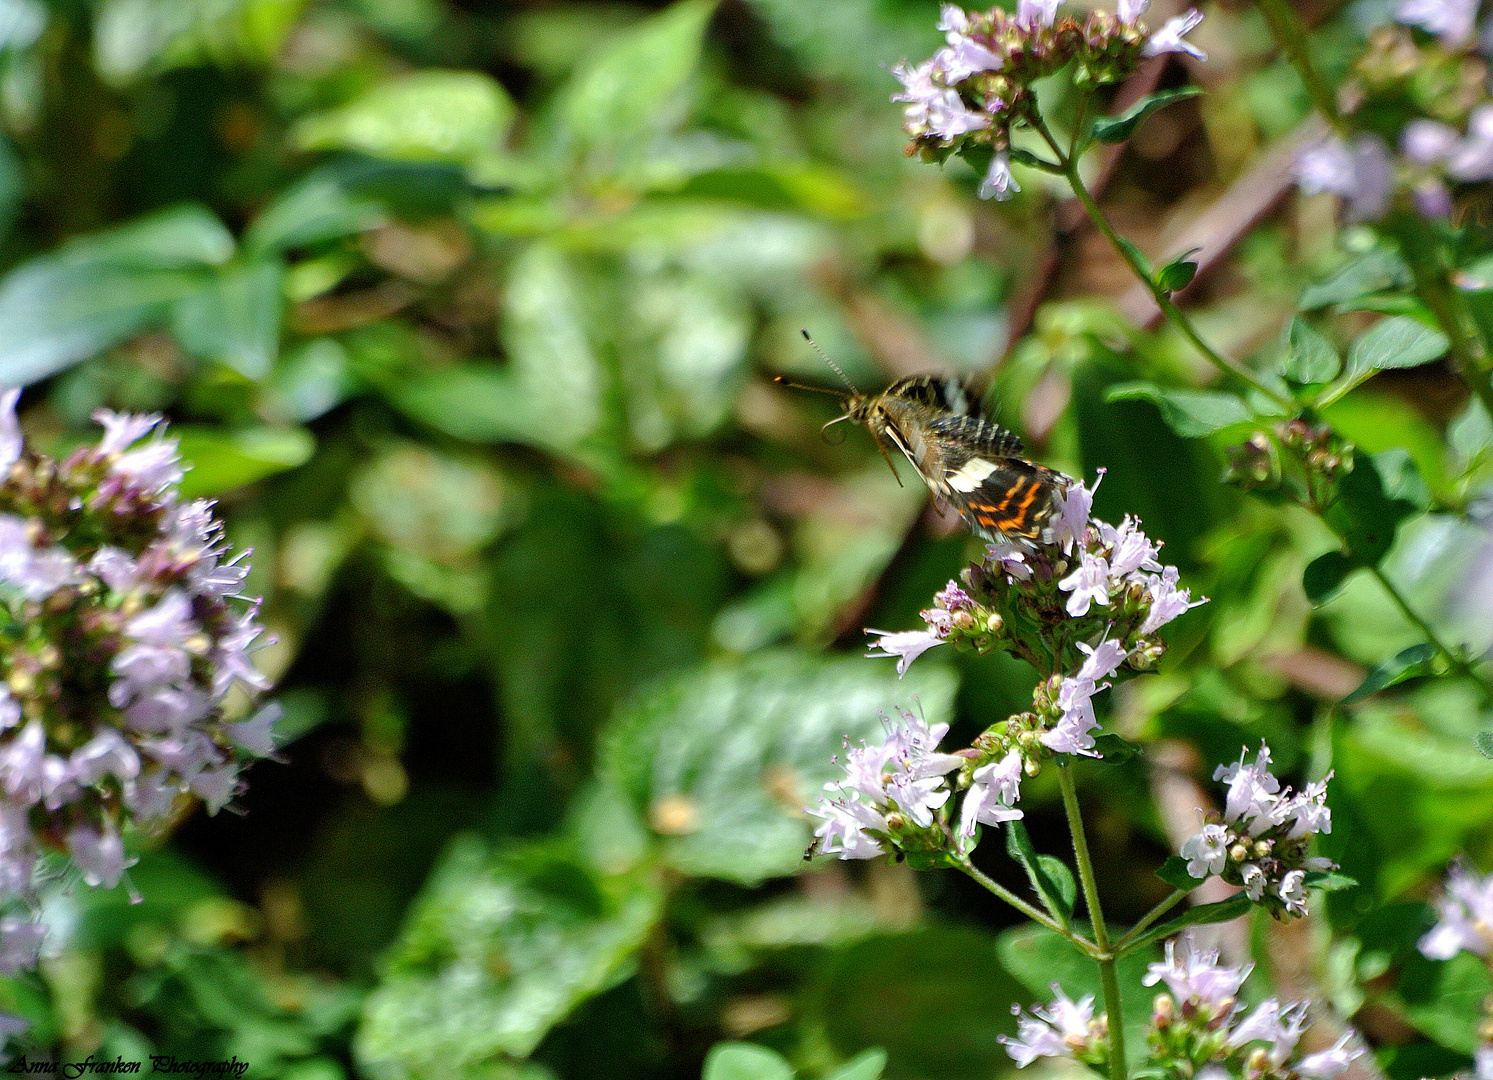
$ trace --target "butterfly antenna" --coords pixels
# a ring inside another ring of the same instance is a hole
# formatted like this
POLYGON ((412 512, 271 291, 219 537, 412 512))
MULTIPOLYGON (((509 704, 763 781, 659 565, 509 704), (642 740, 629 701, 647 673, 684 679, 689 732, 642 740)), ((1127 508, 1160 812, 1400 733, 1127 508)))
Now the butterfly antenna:
POLYGON ((853 394, 860 395, 859 391, 843 371, 814 340, 806 329, 801 329, 802 336, 826 363, 843 381, 853 394))
POLYGON ((843 400, 845 396, 842 392, 819 386, 815 386, 794 382, 781 375, 774 375, 771 379, 772 383, 790 388, 834 396, 843 400))

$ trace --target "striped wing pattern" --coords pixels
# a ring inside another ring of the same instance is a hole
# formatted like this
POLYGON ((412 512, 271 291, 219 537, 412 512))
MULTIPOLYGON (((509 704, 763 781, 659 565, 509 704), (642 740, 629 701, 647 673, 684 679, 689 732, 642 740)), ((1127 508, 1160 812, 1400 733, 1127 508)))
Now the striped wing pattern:
POLYGON ((1054 513, 1056 495, 1070 483, 1065 475, 1020 457, 1023 447, 1019 437, 981 414, 978 396, 956 379, 926 376, 898 381, 883 395, 886 434, 916 468, 930 489, 958 512, 971 531, 985 540, 1013 539, 1031 541, 1039 539, 1054 513))

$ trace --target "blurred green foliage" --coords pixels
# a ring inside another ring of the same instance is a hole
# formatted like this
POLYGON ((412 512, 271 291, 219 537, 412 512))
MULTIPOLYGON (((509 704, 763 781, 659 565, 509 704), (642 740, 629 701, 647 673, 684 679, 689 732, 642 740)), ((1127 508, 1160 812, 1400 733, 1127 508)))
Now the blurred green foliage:
MULTIPOLYGON (((830 404, 770 386, 768 374, 828 382, 796 334, 805 325, 863 388, 930 365, 991 373, 994 408, 1049 464, 1086 477, 1107 466, 1096 514, 1136 514, 1211 604, 1174 624, 1163 668, 1112 705, 1112 727, 1131 741, 1190 745, 1200 776, 1265 737, 1287 772, 1337 770, 1328 851, 1360 885, 1327 900, 1333 1004, 1392 1013, 1380 1059, 1396 1080, 1465 1065, 1487 980, 1478 965, 1432 965, 1414 954, 1427 888, 1453 854, 1493 859, 1493 765, 1470 750, 1490 707, 1464 682, 1429 677, 1421 635, 1360 570, 1379 563, 1437 628, 1476 639, 1450 596, 1481 536, 1465 509, 1490 478, 1493 426, 1437 363, 1447 345, 1407 294, 1409 269, 1360 231, 1341 236, 1309 202, 1264 225, 1233 259, 1247 298, 1210 285, 1198 316, 1301 387, 1386 372, 1323 412, 1360 449, 1337 541, 1320 519, 1222 487, 1223 449, 1248 434, 1260 403, 1212 384, 1177 338, 1136 330, 1099 298, 1105 267, 1059 276, 1029 329, 1014 313, 1052 231, 1050 178, 1021 171, 1025 195, 1004 212, 976 202, 972 171, 906 162, 884 66, 936 47, 936 4, 919 0, 681 0, 670 5, 362 0, 0 0, 0 383, 27 385, 23 420, 43 446, 75 444, 97 406, 166 411, 191 465, 187 490, 220 498, 279 643, 259 656, 280 682, 285 762, 257 765, 238 813, 189 819, 169 838, 139 838, 138 903, 81 890, 50 897, 60 947, 38 973, 0 981, 0 1004, 34 1023, 12 1053, 247 1060, 253 1079, 704 1077, 711 1080, 975 1078, 1003 1073, 1011 1004, 1088 986, 1048 941, 958 882, 887 866, 803 866, 804 817, 844 739, 875 737, 880 712, 912 707, 968 736, 1029 700, 1031 674, 1011 660, 930 654, 899 683, 887 664, 855 658, 862 625, 904 629, 972 549, 934 524, 915 477, 894 482, 863 433, 821 440, 830 404), (1381 694, 1339 704, 1376 664, 1381 694), (1355 340, 1361 312, 1392 313, 1355 340)), ((1115 175, 1117 200, 1153 214, 1219 190, 1307 109, 1248 9, 1209 14, 1222 63, 1207 96, 1146 121, 1115 175)), ((1131 921, 1167 891, 1151 873, 1172 849, 1141 762, 1081 772, 1110 914, 1131 921)), ((1033 842, 1050 854, 1061 814, 1044 776, 1024 796, 1033 842)), ((1319 32, 1328 67, 1362 47, 1362 4, 1319 32)), ((982 865, 1015 890, 1028 888, 1018 861, 982 848, 982 865)))

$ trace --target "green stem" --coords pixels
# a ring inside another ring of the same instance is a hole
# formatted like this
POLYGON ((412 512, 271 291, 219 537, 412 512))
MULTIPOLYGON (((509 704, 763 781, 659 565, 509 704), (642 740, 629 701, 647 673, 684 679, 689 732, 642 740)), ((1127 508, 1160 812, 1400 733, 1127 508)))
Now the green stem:
POLYGON ((1466 328, 1465 306, 1459 290, 1454 286, 1443 268, 1435 264, 1418 242, 1402 237, 1400 247, 1410 265, 1418 293, 1449 340, 1449 354, 1459 375, 1482 403, 1489 416, 1493 418, 1493 376, 1479 361, 1477 349, 1466 328))
POLYGON ((1122 1010, 1116 970, 1117 955, 1112 948, 1099 899, 1091 858, 1089 853, 1071 767, 1060 763, 1058 771, 1065 810, 1073 842, 1075 858, 1091 923, 1095 948, 1094 958, 1099 966, 1101 984, 1107 1015, 1111 1080, 1125 1080, 1128 1074, 1126 1069, 1122 1010))
POLYGON ((959 868, 989 891, 1015 908, 1027 917, 1060 934, 1069 940, 1082 951, 1091 956, 1097 955, 1094 944, 1058 922, 1040 909, 1030 904, 983 873, 965 857, 957 864, 959 868))
POLYGON ((1186 315, 1177 308, 1166 291, 1158 286, 1149 267, 1144 265, 1137 250, 1118 235, 1084 184, 1079 171, 1077 158, 1064 153, 1039 117, 1032 116, 1032 126, 1041 134, 1057 157, 1063 173, 1090 219, 1129 266, 1137 278, 1145 285, 1165 317, 1203 356, 1222 371, 1232 374, 1293 414, 1297 411, 1297 403, 1265 383, 1244 366, 1218 353, 1201 338, 1186 315))
POLYGON ((1276 44, 1298 72, 1315 107, 1339 135, 1347 136, 1348 130, 1331 89, 1312 63, 1306 48, 1307 33, 1291 8, 1282 0, 1255 0, 1276 44))
POLYGON ((1187 895, 1187 891, 1178 889, 1174 891, 1154 907, 1133 927, 1114 943, 1113 950, 1117 957, 1122 957, 1130 952, 1133 944, 1160 918, 1187 895))
POLYGON ((1443 643, 1430 624, 1412 608, 1404 596, 1377 564, 1367 568, 1389 595, 1406 619, 1414 625, 1454 672, 1476 681, 1488 697, 1493 698, 1493 681, 1476 671, 1468 661, 1455 653, 1443 643))

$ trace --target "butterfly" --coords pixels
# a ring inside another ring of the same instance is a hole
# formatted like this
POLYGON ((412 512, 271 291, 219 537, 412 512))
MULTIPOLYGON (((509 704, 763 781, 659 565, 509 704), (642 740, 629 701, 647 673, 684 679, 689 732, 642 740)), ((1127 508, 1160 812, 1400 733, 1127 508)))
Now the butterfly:
MULTIPOLYGON (((861 394, 837 366, 820 350, 820 354, 850 387, 849 394, 841 394, 846 412, 830 424, 848 420, 866 426, 891 466, 889 445, 904 454, 936 498, 956 510, 973 533, 988 541, 1039 541, 1057 509, 1058 497, 1074 482, 1063 474, 1023 458, 1020 438, 984 415, 978 394, 965 381, 946 375, 918 375, 900 379, 878 394, 861 394)), ((797 387, 779 375, 774 382, 797 387)))

